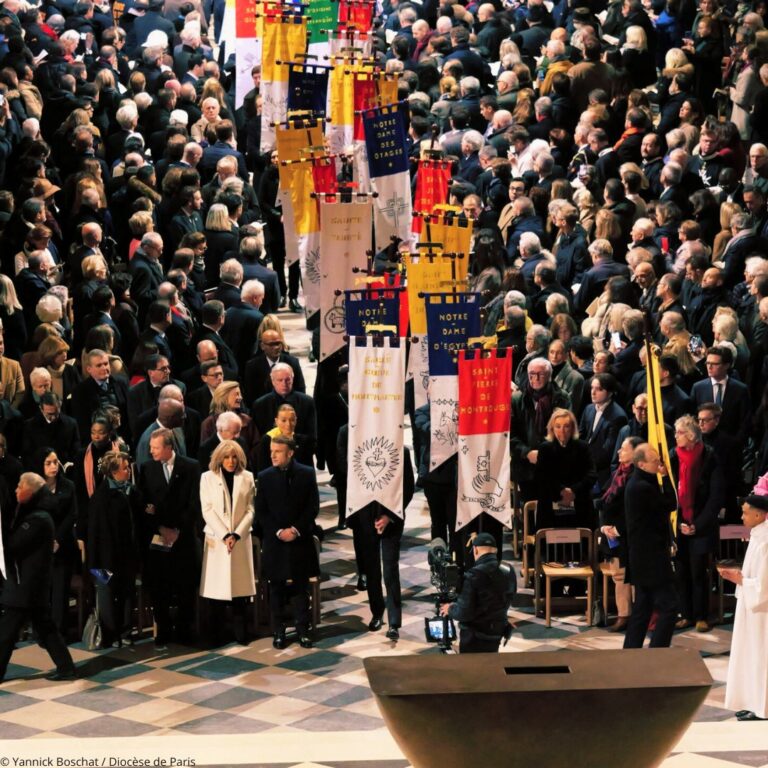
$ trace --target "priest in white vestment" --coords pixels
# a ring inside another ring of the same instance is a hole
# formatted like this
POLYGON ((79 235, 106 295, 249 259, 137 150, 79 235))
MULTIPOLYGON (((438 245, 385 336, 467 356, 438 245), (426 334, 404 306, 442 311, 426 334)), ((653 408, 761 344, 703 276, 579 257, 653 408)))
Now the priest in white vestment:
POLYGON ((768 496, 749 495, 744 501, 742 508, 742 518, 744 525, 750 529, 750 538, 742 568, 731 568, 719 569, 723 578, 736 584, 737 601, 726 689, 725 707, 735 711, 738 720, 751 720, 768 719, 768 521, 768 496))

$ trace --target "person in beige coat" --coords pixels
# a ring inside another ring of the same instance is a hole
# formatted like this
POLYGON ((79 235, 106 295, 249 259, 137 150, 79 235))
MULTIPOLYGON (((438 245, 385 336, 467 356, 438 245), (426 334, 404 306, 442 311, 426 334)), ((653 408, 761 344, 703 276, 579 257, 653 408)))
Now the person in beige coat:
POLYGON ((200 589, 200 595, 209 600, 209 640, 213 646, 219 644, 225 603, 231 603, 235 638, 239 644, 247 645, 247 607, 255 593, 255 581, 251 532, 254 515, 255 484, 253 474, 246 470, 246 457, 239 444, 231 440, 224 440, 217 446, 212 455, 208 471, 201 476, 200 495, 202 512, 205 523, 203 562, 200 589))

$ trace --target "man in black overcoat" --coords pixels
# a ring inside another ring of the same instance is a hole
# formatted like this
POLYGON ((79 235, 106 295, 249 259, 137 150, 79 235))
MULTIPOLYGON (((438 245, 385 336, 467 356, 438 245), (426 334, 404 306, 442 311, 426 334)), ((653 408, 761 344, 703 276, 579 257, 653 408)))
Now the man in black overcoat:
POLYGON ((152 460, 140 464, 138 486, 145 504, 145 543, 148 548, 145 563, 146 579, 149 587, 157 630, 155 638, 155 647, 163 647, 172 636, 173 628, 170 616, 170 608, 173 603, 178 607, 175 629, 175 640, 187 644, 192 637, 196 588, 200 579, 200 562, 194 525, 201 519, 199 487, 200 483, 200 467, 197 461, 175 454, 172 430, 158 428, 150 438, 150 451, 152 460))
POLYGON ((50 600, 54 537, 55 533, 52 513, 56 506, 56 500, 46 487, 44 479, 35 473, 26 473, 21 476, 16 492, 18 506, 4 541, 4 552, 7 577, 0 598, 4 611, 0 621, 0 683, 4 678, 20 629, 30 620, 39 644, 50 654, 57 670, 48 679, 67 680, 75 678, 74 662, 51 617, 50 600))
POLYGON ((257 474, 256 519, 262 537, 262 572, 270 586, 270 605, 274 633, 273 646, 279 649, 286 646, 285 626, 283 620, 286 604, 290 600, 301 647, 312 648, 308 586, 309 577, 319 575, 319 564, 313 537, 315 519, 319 511, 319 495, 314 469, 293 461, 295 442, 285 437, 276 435, 271 442, 272 467, 257 474))
POLYGON ((625 638, 624 648, 642 648, 653 611, 658 613, 655 629, 649 647, 669 647, 677 618, 678 605, 671 553, 670 513, 678 507, 674 489, 657 451, 646 442, 636 447, 633 459, 634 469, 626 485, 625 503, 628 555, 628 568, 626 578, 635 588, 635 600, 625 638), (657 473, 663 476, 663 486, 659 486, 657 473))

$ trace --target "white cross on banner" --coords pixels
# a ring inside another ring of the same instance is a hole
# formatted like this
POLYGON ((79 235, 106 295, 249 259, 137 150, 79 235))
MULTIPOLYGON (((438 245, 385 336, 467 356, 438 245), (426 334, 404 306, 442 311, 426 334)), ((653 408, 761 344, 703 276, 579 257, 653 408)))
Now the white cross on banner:
POLYGON ((366 337, 364 346, 357 346, 358 336, 350 339, 349 360, 349 412, 347 518, 372 502, 378 502, 393 514, 403 518, 403 461, 405 350, 405 339, 382 338, 382 346, 374 346, 372 337, 366 337))
POLYGON ((410 239, 412 207, 404 115, 399 107, 372 110, 362 116, 372 189, 378 195, 375 201, 375 248, 380 250, 389 245, 392 235, 405 242, 410 239))

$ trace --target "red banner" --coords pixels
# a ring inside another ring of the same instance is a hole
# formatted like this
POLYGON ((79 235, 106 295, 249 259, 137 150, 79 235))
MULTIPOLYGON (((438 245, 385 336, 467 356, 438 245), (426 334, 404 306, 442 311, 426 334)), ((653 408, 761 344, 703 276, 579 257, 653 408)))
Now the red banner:
POLYGON ((511 349, 503 357, 498 355, 494 348, 486 358, 479 352, 467 352, 463 350, 459 352, 459 395, 458 432, 460 436, 509 432, 510 427, 512 362, 511 349))
POLYGON ((374 6, 374 2, 367 2, 364 0, 340 0, 338 21, 340 26, 345 26, 351 29, 361 32, 370 32, 372 26, 374 6))
POLYGON ((359 73, 355 75, 353 89, 355 114, 354 119, 353 140, 365 141, 362 112, 374 109, 378 106, 377 101, 377 94, 376 83, 372 74, 366 73, 359 73))
MULTIPOLYGON (((327 202, 336 202, 335 194, 338 190, 335 161, 329 158, 316 158, 312 160, 312 173, 315 192, 327 195, 324 199, 327 202)), ((321 199, 319 196, 316 200, 318 212, 321 199)))
MULTIPOLYGON (((448 199, 448 189, 451 177, 451 163, 441 160, 420 160, 418 164, 414 205, 414 210, 420 213, 432 213, 436 205, 446 203, 448 199)), ((422 230, 423 220, 421 216, 414 216, 412 222, 412 231, 419 234, 422 230)))

